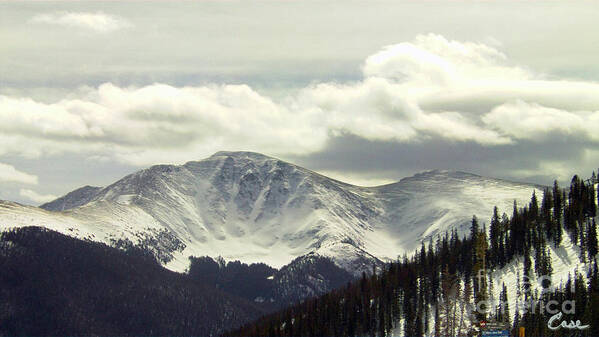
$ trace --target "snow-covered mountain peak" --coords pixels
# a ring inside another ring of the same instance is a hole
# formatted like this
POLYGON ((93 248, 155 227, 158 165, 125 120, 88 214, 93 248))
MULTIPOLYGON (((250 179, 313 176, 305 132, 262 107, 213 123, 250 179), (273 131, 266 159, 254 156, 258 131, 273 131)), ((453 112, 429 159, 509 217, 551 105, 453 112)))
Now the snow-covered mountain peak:
POLYGON ((460 171, 446 170, 437 169, 433 170, 430 170, 417 173, 412 176, 403 178, 397 183, 407 185, 421 182, 426 183, 452 183, 460 181, 474 181, 491 180, 496 181, 500 179, 488 178, 478 175, 471 173, 460 171))
POLYGON ((245 158, 257 161, 270 160, 279 160, 277 159, 260 153, 248 151, 218 151, 208 158, 226 157, 239 158, 245 158))
MULTIPOLYGON (((131 174, 104 188, 84 188, 72 192, 44 206, 45 210, 60 211, 60 219, 48 220, 52 212, 39 212, 40 220, 36 223, 67 224, 81 223, 79 236, 92 236, 101 241, 123 238, 152 245, 172 258, 168 266, 179 271, 187 266, 187 257, 208 255, 281 266, 302 255, 314 253, 330 257, 341 266, 353 272, 372 269, 369 261, 391 258, 418 247, 420 241, 442 233, 451 228, 466 230, 469 219, 475 214, 484 219, 489 217, 495 204, 503 211, 508 211, 515 199, 523 202, 529 199, 536 186, 508 182, 461 172, 436 170, 420 173, 393 184, 376 187, 359 187, 334 180, 293 164, 254 152, 219 152, 203 160, 187 162, 183 165, 156 165, 131 174)), ((26 218, 15 217, 15 207, 0 210, 0 223, 22 225, 27 223, 26 218)))
POLYGON ((61 211, 77 207, 85 204, 92 200, 96 195, 102 188, 93 186, 86 185, 86 186, 77 189, 61 197, 50 202, 44 204, 39 207, 48 210, 57 211, 61 211))

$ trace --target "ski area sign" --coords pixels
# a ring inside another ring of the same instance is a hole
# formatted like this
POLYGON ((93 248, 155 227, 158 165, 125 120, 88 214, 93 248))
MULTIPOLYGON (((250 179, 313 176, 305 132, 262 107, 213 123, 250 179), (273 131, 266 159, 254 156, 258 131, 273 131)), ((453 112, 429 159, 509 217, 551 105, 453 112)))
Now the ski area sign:
POLYGON ((485 330, 487 331, 482 331, 482 337, 509 337, 510 335, 509 330, 485 330))

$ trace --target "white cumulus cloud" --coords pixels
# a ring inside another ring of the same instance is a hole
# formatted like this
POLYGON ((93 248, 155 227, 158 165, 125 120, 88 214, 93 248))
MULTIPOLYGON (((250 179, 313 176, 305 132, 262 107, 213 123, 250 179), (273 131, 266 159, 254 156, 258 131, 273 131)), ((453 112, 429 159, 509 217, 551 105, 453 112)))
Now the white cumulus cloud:
POLYGON ((416 144, 434 141, 445 143, 475 143, 486 147, 517 146, 521 141, 535 142, 556 133, 574 136, 590 149, 599 144, 597 132, 599 125, 599 83, 546 78, 524 67, 510 63, 509 57, 494 47, 482 43, 454 41, 439 35, 420 35, 413 40, 386 47, 365 59, 362 80, 348 83, 319 83, 311 85, 284 99, 276 100, 259 93, 247 85, 213 85, 193 87, 179 87, 163 84, 155 84, 139 87, 121 87, 107 82, 92 90, 52 103, 45 103, 22 97, 0 96, 0 154, 9 153, 31 157, 66 152, 78 152, 90 157, 143 165, 161 162, 181 162, 202 157, 223 149, 253 150, 276 155, 305 155, 323 150, 331 139, 339 135, 350 134, 367 140, 400 144, 416 144))
POLYGON ((43 103, 24 98, 0 96, 0 128, 4 146, 0 146, 0 153, 24 153, 30 156, 62 152, 84 152, 102 156, 111 156, 125 162, 143 165, 166 159, 178 161, 187 159, 191 156, 209 154, 223 148, 261 149, 270 153, 304 153, 324 145, 327 129, 323 128, 317 116, 313 116, 309 111, 293 111, 286 105, 278 104, 256 92, 246 85, 224 85, 204 87, 176 87, 158 84, 137 88, 121 88, 111 84, 103 84, 82 99, 67 99, 54 103, 43 103))
POLYGON ((28 189, 22 189, 19 191, 19 195, 37 203, 43 203, 51 201, 57 198, 55 195, 49 194, 40 194, 32 190, 28 189))
POLYGON ((495 81, 509 79, 526 79, 531 76, 526 70, 506 63, 507 57, 502 53, 493 47, 479 43, 454 41, 437 34, 419 35, 412 42, 404 42, 386 47, 366 59, 363 69, 364 75, 368 77, 380 77, 404 81, 416 82, 422 85, 440 85, 455 86, 470 81, 495 81))
POLYGON ((117 16, 106 14, 102 12, 53 12, 51 13, 43 13, 32 17, 30 21, 34 23, 55 25, 67 27, 81 28, 102 33, 106 33, 133 26, 130 22, 123 18, 117 16))
POLYGON ((0 163, 0 182, 15 182, 27 184, 32 184, 34 185, 38 183, 38 177, 34 175, 28 174, 20 171, 11 165, 0 163))
POLYGON ((594 141, 599 142, 599 111, 569 111, 553 108, 543 106, 536 103, 529 103, 522 101, 517 101, 504 104, 495 108, 490 112, 482 117, 483 121, 489 126, 500 131, 505 134, 518 139, 526 139, 543 141, 546 136, 562 136, 566 135, 571 136, 575 136, 594 141))

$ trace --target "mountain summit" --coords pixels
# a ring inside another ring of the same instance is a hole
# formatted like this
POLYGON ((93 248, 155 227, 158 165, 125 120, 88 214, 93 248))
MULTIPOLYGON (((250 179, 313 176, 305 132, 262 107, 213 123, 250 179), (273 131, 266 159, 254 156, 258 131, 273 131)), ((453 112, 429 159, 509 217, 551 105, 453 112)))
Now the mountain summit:
POLYGON ((153 250, 170 269, 183 271, 188 265, 187 256, 217 256, 249 262, 263 262, 279 267, 300 256, 313 253, 332 258, 342 268, 355 272, 371 268, 372 262, 393 259, 400 254, 416 249, 422 241, 456 227, 461 232, 466 231, 473 213, 485 220, 496 204, 503 211, 510 211, 513 201, 523 202, 529 199, 536 186, 483 177, 467 173, 435 170, 421 173, 392 184, 375 187, 359 187, 332 179, 309 170, 262 154, 250 152, 219 152, 206 159, 181 165, 157 165, 131 174, 104 188, 84 187, 38 208, 23 206, 8 202, 0 203, 0 226, 7 227, 33 225, 45 226, 71 235, 114 244, 138 244, 153 250))

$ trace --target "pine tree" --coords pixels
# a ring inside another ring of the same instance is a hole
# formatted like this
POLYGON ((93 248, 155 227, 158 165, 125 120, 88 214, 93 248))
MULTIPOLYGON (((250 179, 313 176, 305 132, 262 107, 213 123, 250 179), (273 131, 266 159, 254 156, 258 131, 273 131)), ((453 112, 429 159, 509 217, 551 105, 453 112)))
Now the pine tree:
POLYGON ((553 207, 553 197, 551 191, 547 187, 544 191, 541 206, 540 214, 544 228, 545 235, 548 241, 553 241, 555 234, 555 225, 553 224, 553 220, 551 211, 551 207, 553 207))
POLYGON ((508 233, 510 221, 506 213, 503 213, 501 222, 500 231, 500 245, 499 249, 500 259, 500 267, 504 267, 507 262, 508 258, 508 251, 507 253, 508 245, 508 240, 509 238, 508 233))
POLYGON ((466 336, 471 334, 473 327, 476 323, 476 321, 473 317, 473 313, 475 309, 472 300, 472 287, 470 281, 466 278, 464 285, 464 289, 462 295, 460 310, 460 317, 457 331, 459 336, 460 335, 466 336))
POLYGON ((440 314, 439 305, 438 305, 436 306, 435 307, 435 316, 434 335, 437 336, 441 336, 441 318, 440 314))
POLYGON ((438 303, 440 324, 439 325, 440 336, 452 336, 456 335, 456 316, 458 304, 460 296, 460 286, 456 275, 450 273, 448 268, 446 266, 442 273, 441 282, 441 297, 438 303))
POLYGON ((537 249, 535 249, 535 272, 536 276, 534 277, 541 277, 547 274, 545 273, 546 269, 546 256, 547 258, 546 252, 545 245, 541 246, 537 249))
POLYGON ((476 242, 477 237, 479 233, 479 224, 476 215, 473 215, 471 222, 470 235, 471 240, 473 240, 473 242, 476 242))
MULTIPOLYGON (((478 233, 474 242, 475 263, 473 268, 474 282, 474 289, 475 303, 480 303, 486 301, 488 297, 487 288, 486 271, 485 267, 486 263, 485 259, 488 246, 486 235, 485 233, 478 233)), ((486 313, 482 312, 477 312, 477 318, 483 321, 486 317, 486 313)))
POLYGON ((565 226, 569 233, 574 244, 584 243, 584 240, 580 240, 580 235, 585 233, 580 230, 584 226, 585 202, 585 190, 586 188, 582 180, 576 175, 574 175, 571 181, 570 189, 568 197, 568 205, 565 214, 565 226))
MULTIPOLYGON (((597 263, 595 260, 589 278, 589 283, 590 297, 588 302, 588 306, 585 312, 584 322, 596 321, 596 318, 599 317, 599 279, 597 263)), ((588 332, 588 336, 599 336, 599 324, 592 324, 588 332)))
POLYGON ((536 195, 536 190, 534 190, 531 199, 529 206, 529 209, 531 217, 532 220, 536 220, 538 218, 539 214, 538 201, 536 195))
POLYGON ((594 184, 595 178, 593 178, 590 183, 587 187, 587 216, 591 217, 595 217, 597 214, 596 198, 594 184))
POLYGON ((502 291, 500 296, 500 300, 502 304, 502 315, 503 317, 502 322, 506 323, 507 326, 511 325, 510 324, 510 312, 508 300, 508 295, 507 288, 504 282, 502 286, 502 291))
POLYGON ((586 263, 587 259, 588 250, 588 246, 589 240, 587 239, 588 229, 591 225, 587 219, 585 219, 578 227, 577 233, 578 232, 579 233, 580 247, 580 260, 582 263, 586 263))
POLYGON ((597 228, 595 220, 593 219, 591 223, 588 227, 588 232, 586 236, 587 240, 587 245, 589 257, 592 261, 595 258, 598 252, 597 232, 597 228))
POLYGON ((528 300, 528 296, 530 292, 530 281, 532 278, 531 271, 532 263, 530 258, 530 254, 527 250, 524 254, 523 278, 524 282, 523 283, 523 292, 525 296, 525 299, 528 300))
POLYGON ((495 206, 493 211, 493 215, 491 219, 490 226, 489 239, 491 247, 490 252, 490 265, 493 266, 500 264, 500 247, 501 233, 500 235, 501 230, 500 226, 501 226, 499 218, 497 205, 495 206))
POLYGON ((520 212, 517 207, 516 201, 514 201, 513 209, 513 213, 512 217, 510 221, 510 225, 509 250, 509 254, 508 259, 510 259, 515 255, 522 255, 524 252, 524 247, 526 246, 527 240, 529 236, 527 232, 526 213, 526 207, 520 212))
POLYGON ((554 223, 553 221, 554 228, 553 232, 554 234, 553 236, 554 244, 556 248, 561 245, 562 235, 562 227, 561 222, 562 224, 563 205, 562 192, 558 185, 557 179, 556 181, 555 179, 553 189, 553 215, 554 223))
POLYGON ((582 317, 584 313, 583 311, 587 305, 588 297, 588 291, 586 283, 582 274, 577 271, 575 272, 574 287, 574 296, 576 303, 576 314, 578 317, 582 317))

